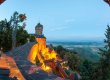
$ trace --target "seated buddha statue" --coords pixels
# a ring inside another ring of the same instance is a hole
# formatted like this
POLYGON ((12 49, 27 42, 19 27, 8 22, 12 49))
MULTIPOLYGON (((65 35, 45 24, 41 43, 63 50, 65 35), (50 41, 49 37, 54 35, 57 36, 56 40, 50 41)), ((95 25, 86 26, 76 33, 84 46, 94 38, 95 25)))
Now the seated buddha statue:
POLYGON ((37 61, 38 63, 38 61, 42 64, 44 64, 44 61, 47 60, 53 59, 57 59, 57 53, 53 50, 55 49, 50 49, 46 44, 46 37, 42 34, 43 30, 43 24, 42 26, 39 22, 35 28, 35 39, 37 43, 34 45, 32 47, 28 56, 28 59, 31 63, 36 64, 37 61))

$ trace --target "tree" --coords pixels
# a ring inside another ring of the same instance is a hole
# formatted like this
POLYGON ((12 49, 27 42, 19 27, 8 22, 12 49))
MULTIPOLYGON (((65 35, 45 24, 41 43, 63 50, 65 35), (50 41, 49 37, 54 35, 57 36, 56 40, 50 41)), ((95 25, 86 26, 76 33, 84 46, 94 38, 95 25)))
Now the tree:
POLYGON ((17 37, 16 35, 17 42, 17 46, 18 46, 22 45, 26 43, 28 38, 29 38, 29 35, 27 31, 25 30, 20 26, 19 26, 17 30, 17 37))
POLYGON ((101 58, 99 63, 98 64, 97 68, 96 68, 93 76, 93 80, 110 80, 110 27, 108 24, 107 27, 105 35, 106 39, 104 40, 105 44, 105 45, 104 49, 100 49, 101 58))
POLYGON ((82 64, 80 66, 80 73, 82 77, 82 79, 80 80, 92 80, 93 70, 94 72, 94 66, 93 62, 86 60, 84 60, 82 64))
POLYGON ((35 38, 34 34, 29 34, 29 38, 30 42, 36 42, 35 39, 35 38))
MULTIPOLYGON (((13 30, 11 25, 9 20, 8 22, 6 18, 5 20, 1 20, 0 23, 0 49, 2 46, 3 50, 4 51, 8 51, 12 49, 12 30, 13 30)), ((24 30, 22 26, 18 26, 17 29, 17 34, 16 39, 17 37, 17 43, 16 41, 17 46, 19 46, 25 44, 27 42, 27 38, 30 38, 28 32, 25 30, 24 30)))
POLYGON ((7 19, 3 20, 1 20, 0 23, 0 48, 3 47, 3 50, 6 51, 10 49, 11 49, 12 39, 11 40, 12 28, 10 26, 9 21, 8 23, 7 19))
POLYGON ((61 58, 64 58, 64 55, 66 51, 66 49, 64 48, 60 45, 54 48, 58 54, 59 54, 61 58))
MULTIPOLYGON (((12 28, 9 22, 11 21, 7 21, 7 19, 4 20, 1 20, 0 23, 0 48, 3 47, 3 50, 6 51, 13 49, 12 48, 12 28)), ((17 29, 17 37, 16 35, 17 41, 17 46, 19 46, 25 44, 27 41, 27 39, 29 36, 28 32, 21 27, 23 26, 19 26, 17 29)))
MULTIPOLYGON (((16 36, 17 33, 18 23, 22 22, 27 19, 26 18, 25 14, 19 14, 16 10, 13 14, 13 16, 11 16, 10 23, 12 27, 12 48, 14 49, 16 46, 16 40, 17 42, 16 38, 17 34, 16 36)), ((25 27, 25 24, 24 25, 25 27)))
POLYGON ((77 52, 74 53, 73 51, 66 49, 59 45, 60 46, 58 46, 54 48, 57 53, 58 53, 61 58, 68 61, 67 65, 74 71, 74 70, 78 70, 79 65, 80 63, 80 59, 76 53, 77 52))

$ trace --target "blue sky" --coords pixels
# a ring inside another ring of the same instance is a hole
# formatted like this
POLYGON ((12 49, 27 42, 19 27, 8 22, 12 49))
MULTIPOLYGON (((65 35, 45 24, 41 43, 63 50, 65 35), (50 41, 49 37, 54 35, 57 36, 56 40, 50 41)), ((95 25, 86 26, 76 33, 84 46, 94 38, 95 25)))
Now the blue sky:
POLYGON ((44 25, 44 33, 48 40, 65 40, 69 41, 76 40, 103 40, 106 27, 107 24, 110 24, 110 7, 102 0, 7 0, 1 5, 0 6, 0 20, 6 18, 9 20, 14 11, 18 11, 20 13, 25 13, 27 16, 26 25, 27 23, 26 29, 29 33, 33 33, 35 32, 34 29, 35 25, 39 22, 44 25))

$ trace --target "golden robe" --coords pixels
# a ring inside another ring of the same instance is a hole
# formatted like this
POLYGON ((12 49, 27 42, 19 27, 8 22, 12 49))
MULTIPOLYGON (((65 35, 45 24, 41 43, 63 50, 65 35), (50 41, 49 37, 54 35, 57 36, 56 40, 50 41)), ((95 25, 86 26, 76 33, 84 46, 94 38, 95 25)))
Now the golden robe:
POLYGON ((39 43, 37 43, 32 47, 28 56, 28 60, 34 64, 36 64, 37 59, 38 61, 38 56, 37 56, 39 52, 43 50, 45 47, 46 49, 46 38, 36 38, 36 41, 39 43))
POLYGON ((48 47, 46 47, 46 38, 36 38, 36 41, 39 42, 32 47, 28 56, 28 60, 34 64, 37 64, 35 63, 39 60, 40 63, 44 63, 44 60, 57 59, 56 57, 58 57, 56 55, 58 54, 53 50, 50 52, 48 47))

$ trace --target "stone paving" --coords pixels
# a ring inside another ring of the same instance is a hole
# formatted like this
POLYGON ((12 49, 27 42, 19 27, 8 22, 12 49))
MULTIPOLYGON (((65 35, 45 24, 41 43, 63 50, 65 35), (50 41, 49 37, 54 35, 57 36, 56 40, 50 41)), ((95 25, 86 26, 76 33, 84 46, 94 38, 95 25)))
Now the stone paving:
POLYGON ((13 77, 17 77, 18 78, 18 80, 25 80, 23 76, 21 73, 17 65, 16 65, 16 62, 14 60, 14 59, 6 55, 2 54, 2 56, 0 57, 0 68, 2 72, 0 74, 1 77, 0 77, 0 80, 5 80, 5 79, 3 79, 4 78, 8 77, 8 76, 5 76, 5 74, 9 74, 9 75, 12 79, 13 77), (9 72, 7 70, 9 70, 9 72), (8 69, 6 70, 6 69, 8 69), (2 79, 1 79, 2 78, 2 79))

